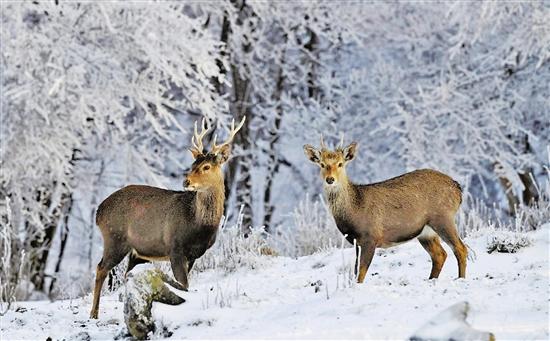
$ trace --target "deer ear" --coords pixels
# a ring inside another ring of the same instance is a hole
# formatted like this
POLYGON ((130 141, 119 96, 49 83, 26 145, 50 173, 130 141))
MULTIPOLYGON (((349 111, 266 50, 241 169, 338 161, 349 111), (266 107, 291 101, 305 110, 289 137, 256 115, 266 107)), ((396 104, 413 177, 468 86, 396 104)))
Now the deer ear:
POLYGON ((345 148, 344 147, 343 153, 344 159, 347 163, 348 162, 354 159, 356 155, 357 146, 357 142, 352 142, 352 143, 345 148))
POLYGON ((224 163, 229 159, 231 151, 231 145, 229 144, 223 144, 219 149, 216 154, 216 159, 219 164, 223 164, 224 163))
POLYGON ((312 163, 319 164, 320 162, 320 155, 319 151, 312 146, 308 144, 307 144, 303 146, 304 152, 306 156, 312 163))

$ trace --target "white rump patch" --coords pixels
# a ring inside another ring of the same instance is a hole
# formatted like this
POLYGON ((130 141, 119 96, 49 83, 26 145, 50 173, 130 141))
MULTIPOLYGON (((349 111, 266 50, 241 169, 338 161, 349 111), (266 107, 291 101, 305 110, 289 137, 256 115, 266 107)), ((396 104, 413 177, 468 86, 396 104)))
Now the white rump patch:
POLYGON ((421 233, 419 234, 417 238, 422 239, 432 239, 438 236, 437 235, 437 234, 430 226, 426 225, 423 229, 421 233))

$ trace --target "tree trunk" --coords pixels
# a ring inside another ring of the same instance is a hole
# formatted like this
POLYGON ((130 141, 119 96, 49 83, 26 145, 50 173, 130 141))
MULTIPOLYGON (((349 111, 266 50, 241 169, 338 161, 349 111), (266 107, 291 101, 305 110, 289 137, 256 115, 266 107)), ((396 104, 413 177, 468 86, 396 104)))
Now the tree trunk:
POLYGON ((514 216, 515 216, 516 212, 516 208, 518 207, 520 203, 519 200, 513 192, 512 184, 509 179, 503 176, 499 176, 499 180, 504 190, 507 199, 508 205, 508 209, 509 215, 514 216))
MULTIPOLYGON (((268 155, 267 168, 267 177, 264 192, 264 215, 263 224, 269 233, 270 226, 275 208, 272 202, 272 188, 275 177, 279 170, 281 162, 277 155, 277 150, 276 146, 280 137, 280 128, 283 115, 283 107, 280 101, 283 90, 284 81, 283 66, 285 62, 285 55, 286 51, 283 50, 281 57, 279 70, 277 75, 275 91, 273 97, 277 102, 276 115, 273 130, 269 131, 269 147, 267 151, 268 155)), ((285 44, 287 39, 285 34, 283 44, 285 44)))
POLYGON ((237 205, 242 206, 243 222, 242 228, 246 231, 252 225, 253 219, 253 213, 251 205, 252 199, 252 188, 251 177, 252 159, 250 133, 249 125, 253 118, 253 114, 248 103, 249 99, 249 80, 241 77, 236 67, 232 64, 232 71, 234 90, 234 96, 235 100, 234 105, 235 109, 234 112, 236 116, 235 120, 240 121, 244 115, 247 119, 244 125, 235 139, 234 143, 240 147, 242 154, 234 158, 228 168, 229 172, 227 179, 229 182, 227 185, 226 190, 230 193, 233 183, 235 183, 236 197, 237 205))
MULTIPOLYGON (((43 233, 37 234, 30 242, 30 246, 33 253, 31 257, 31 278, 36 290, 44 291, 45 280, 46 276, 45 270, 50 252, 51 244, 55 235, 60 220, 63 219, 63 209, 69 197, 67 194, 63 193, 60 200, 60 206, 53 209, 51 216, 43 216, 41 220, 44 227, 43 233)), ((51 196, 43 200, 40 193, 37 199, 38 203, 43 205, 44 211, 48 211, 51 204, 51 196)))
MULTIPOLYGON (((521 198, 514 194, 512 190, 512 183, 506 178, 499 175, 499 180, 505 191, 508 203, 510 215, 515 216, 516 214, 516 207, 521 204, 529 206, 538 202, 539 198, 538 188, 534 179, 533 168, 528 168, 521 173, 517 173, 519 178, 523 184, 524 188, 521 194, 521 198)), ((524 138, 515 142, 523 146, 523 152, 527 153, 531 153, 532 151, 527 134, 524 138)))
POLYGON ((308 59, 309 65, 309 70, 307 76, 308 94, 309 98, 319 99, 320 94, 320 90, 316 82, 316 70, 319 57, 318 52, 318 45, 319 43, 317 35, 315 32, 308 28, 308 31, 310 35, 310 39, 307 44, 304 45, 304 47, 309 53, 308 59))
MULTIPOLYGON (((522 193, 522 197, 524 205, 532 205, 539 201, 539 195, 538 191, 537 186, 534 179, 533 168, 528 168, 522 173, 518 173, 519 177, 524 185, 524 189, 522 193)), ((527 134, 525 135, 523 141, 524 153, 532 153, 532 149, 529 142, 527 134)))
POLYGON ((533 205, 539 201, 539 195, 536 184, 534 180, 533 169, 529 168, 523 173, 518 174, 524 186, 524 189, 522 193, 522 197, 524 205, 533 205))
MULTIPOLYGON (((241 154, 236 156, 229 162, 225 179, 226 198, 230 198, 232 189, 234 186, 236 191, 236 203, 243 206, 242 212, 243 214, 242 226, 245 233, 253 222, 253 213, 251 205, 252 199, 252 187, 251 178, 252 160, 253 156, 251 152, 252 145, 249 126, 253 119, 253 114, 250 103, 251 84, 249 79, 246 75, 250 73, 246 64, 242 64, 236 59, 239 54, 233 49, 240 49, 240 52, 246 54, 252 52, 252 47, 250 42, 246 42, 239 46, 234 46, 227 44, 228 52, 228 57, 232 60, 230 68, 233 87, 231 111, 234 115, 236 121, 240 121, 244 115, 247 117, 245 124, 235 138, 234 143, 242 150, 241 154)), ((239 9, 239 18, 236 22, 236 25, 243 25, 245 18, 256 15, 244 0, 241 2, 237 1, 233 4, 239 9)), ((227 24, 227 30, 222 31, 222 39, 228 40, 229 34, 233 33, 229 22, 224 19, 224 24, 227 24)), ((238 41, 247 41, 243 39, 238 41)))
POLYGON ((52 295, 60 268, 62 262, 69 233, 69 229, 68 222, 72 208, 73 202, 72 194, 70 194, 65 206, 63 214, 63 224, 61 232, 61 236, 60 247, 59 253, 54 272, 54 275, 50 284, 48 294, 52 299, 52 295))

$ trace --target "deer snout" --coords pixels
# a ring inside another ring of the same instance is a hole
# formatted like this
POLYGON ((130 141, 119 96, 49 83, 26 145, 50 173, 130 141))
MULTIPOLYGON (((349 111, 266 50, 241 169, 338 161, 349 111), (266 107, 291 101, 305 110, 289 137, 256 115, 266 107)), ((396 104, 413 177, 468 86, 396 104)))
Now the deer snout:
POLYGON ((189 179, 185 179, 183 185, 184 189, 190 191, 194 190, 194 188, 195 187, 191 186, 191 181, 189 179))
POLYGON ((334 177, 326 177, 325 182, 326 180, 326 183, 330 185, 334 183, 335 180, 334 177))

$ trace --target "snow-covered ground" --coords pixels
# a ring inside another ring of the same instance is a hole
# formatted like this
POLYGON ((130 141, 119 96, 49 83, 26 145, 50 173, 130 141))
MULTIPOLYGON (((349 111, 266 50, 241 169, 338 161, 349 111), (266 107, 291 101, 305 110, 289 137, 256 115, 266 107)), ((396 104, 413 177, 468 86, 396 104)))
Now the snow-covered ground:
MULTIPOLYGON (((378 251, 364 284, 357 285, 350 281, 349 271, 353 262, 352 248, 334 250, 296 259, 263 256, 254 269, 242 269, 225 275, 216 269, 193 275, 190 292, 181 294, 188 301, 177 307, 154 303, 153 316, 172 333, 171 339, 201 339, 205 338, 244 339, 312 338, 351 339, 403 339, 408 337, 429 319, 455 302, 468 301, 472 307, 467 321, 477 329, 494 332, 496 339, 549 339, 549 243, 550 223, 527 235, 534 241, 532 245, 514 254, 496 253, 488 254, 485 250, 490 231, 465 240, 477 254, 477 260, 468 262, 467 280, 456 280, 456 261, 448 249, 449 256, 439 280, 427 280, 431 265, 428 255, 415 241, 387 250, 378 251)), ((88 319, 92 296, 55 302, 18 302, 17 310, 9 312, 1 321, 1 339, 79 339, 111 339, 122 334, 124 327, 123 306, 116 294, 102 297, 99 320, 88 319)), ((162 338, 168 335, 158 333, 152 338, 162 338)))

